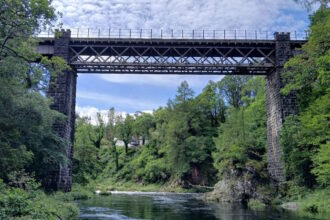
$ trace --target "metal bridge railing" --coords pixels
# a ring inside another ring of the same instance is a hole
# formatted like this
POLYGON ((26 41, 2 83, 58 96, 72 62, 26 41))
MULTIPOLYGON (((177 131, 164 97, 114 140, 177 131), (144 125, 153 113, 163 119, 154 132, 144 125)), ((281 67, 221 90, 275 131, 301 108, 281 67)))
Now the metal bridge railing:
MULTIPOLYGON (((193 39, 218 40, 222 39, 243 40, 274 40, 274 32, 268 31, 235 30, 178 30, 168 29, 164 30, 142 29, 113 29, 109 28, 107 29, 85 28, 72 28, 71 31, 71 38, 105 38, 140 39, 193 39)), ((290 34, 292 40, 307 40, 309 36, 309 31, 291 31, 290 34)), ((54 38, 56 30, 52 29, 47 31, 43 31, 36 36, 46 38, 54 38)))

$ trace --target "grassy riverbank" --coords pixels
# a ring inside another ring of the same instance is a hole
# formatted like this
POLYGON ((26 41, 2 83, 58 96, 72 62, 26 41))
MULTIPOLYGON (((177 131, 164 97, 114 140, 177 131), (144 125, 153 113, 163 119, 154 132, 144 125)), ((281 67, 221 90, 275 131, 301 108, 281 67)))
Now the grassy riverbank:
POLYGON ((93 182, 87 185, 86 188, 93 191, 100 190, 101 192, 114 191, 129 191, 150 192, 168 192, 183 193, 187 193, 206 192, 202 189, 192 188, 184 188, 180 186, 174 184, 168 183, 150 183, 146 184, 130 181, 116 181, 116 180, 112 178, 108 178, 106 179, 105 179, 93 182))
POLYGON ((24 187, 17 187, 9 186, 3 183, 0 178, 0 219, 47 219, 51 220, 60 219, 64 219, 68 220, 72 219, 76 219, 79 213, 79 209, 73 201, 76 199, 73 192, 65 194, 60 192, 52 194, 46 194, 40 187, 40 185, 32 181, 31 184, 25 184, 24 187))
POLYGON ((317 189, 312 191, 308 190, 304 190, 304 192, 300 192, 297 194, 290 197, 286 198, 286 202, 283 203, 281 207, 292 210, 297 212, 298 215, 315 218, 322 219, 329 219, 330 217, 330 188, 325 188, 327 189, 317 189))
MULTIPOLYGON (((270 205, 276 208, 288 210, 295 213, 297 215, 302 217, 306 217, 316 219, 330 219, 330 188, 320 189, 310 190, 312 189, 301 188, 295 187, 297 188, 292 188, 288 191, 289 193, 280 199, 275 197, 270 205)), ((263 210, 268 207, 263 202, 259 200, 251 199, 248 203, 248 207, 253 210, 263 210)))

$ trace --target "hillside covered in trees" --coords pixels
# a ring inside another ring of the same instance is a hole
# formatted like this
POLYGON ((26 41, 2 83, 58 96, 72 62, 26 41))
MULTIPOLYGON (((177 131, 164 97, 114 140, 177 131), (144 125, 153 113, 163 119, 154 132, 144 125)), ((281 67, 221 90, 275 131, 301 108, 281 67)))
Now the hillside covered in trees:
POLYGON ((128 114, 124 117, 120 115, 116 116, 114 109, 110 109, 105 118, 99 113, 97 124, 93 126, 87 118, 77 118, 76 130, 74 179, 81 182, 86 182, 98 176, 97 169, 103 177, 114 177, 118 180, 134 181, 138 183, 167 183, 187 187, 191 185, 213 186, 217 179, 217 172, 219 177, 228 174, 233 167, 244 167, 245 161, 253 161, 266 172, 266 166, 261 160, 266 151, 265 83, 263 77, 226 76, 222 81, 216 82, 210 81, 201 94, 195 96, 186 81, 178 88, 176 98, 168 100, 168 105, 155 110, 153 114, 143 113, 138 113, 132 116, 128 114), (126 146, 133 139, 141 139, 140 146, 126 146), (124 140, 125 146, 116 146, 115 140, 124 140), (249 151, 255 153, 254 157, 249 155, 249 151), (236 153, 237 159, 233 157, 236 153))

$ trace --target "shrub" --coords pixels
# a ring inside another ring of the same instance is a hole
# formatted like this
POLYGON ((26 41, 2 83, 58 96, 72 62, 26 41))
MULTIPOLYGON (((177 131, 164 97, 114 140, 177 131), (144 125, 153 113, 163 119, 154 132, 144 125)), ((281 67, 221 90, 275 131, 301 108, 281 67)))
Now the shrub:
POLYGON ((250 199, 248 202, 248 207, 253 210, 260 210, 265 208, 266 206, 264 203, 259 200, 254 199, 250 199))
POLYGON ((326 187, 330 185, 330 142, 326 143, 328 144, 321 145, 319 150, 318 153, 315 154, 312 159, 315 165, 316 166, 312 169, 312 173, 317 176, 316 177, 318 183, 323 186, 326 187))
POLYGON ((70 193, 66 193, 69 194, 71 197, 72 195, 73 200, 85 200, 91 198, 93 195, 92 191, 87 190, 89 189, 83 187, 79 185, 73 185, 72 190, 70 193))
POLYGON ((321 215, 323 214, 327 216, 329 216, 330 208, 330 188, 326 188, 328 189, 319 189, 307 194, 302 198, 297 201, 300 205, 303 211, 311 213, 317 213, 321 215))
MULTIPOLYGON (((78 207, 74 204, 65 202, 62 200, 56 199, 56 197, 47 195, 41 190, 27 190, 20 188, 8 186, 3 183, 0 178, 0 219, 8 219, 12 218, 19 219, 61 219, 74 219, 78 216, 79 211, 78 207)), ((30 186, 25 186, 30 189, 30 186)))

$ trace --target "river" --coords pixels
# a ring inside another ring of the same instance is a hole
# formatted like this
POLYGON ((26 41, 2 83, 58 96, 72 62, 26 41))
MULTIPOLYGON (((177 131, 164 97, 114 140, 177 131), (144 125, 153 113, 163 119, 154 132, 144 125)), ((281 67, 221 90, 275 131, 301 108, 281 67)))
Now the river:
POLYGON ((88 200, 78 202, 80 209, 80 214, 79 219, 87 220, 98 219, 128 220, 129 219, 149 219, 172 220, 211 220, 215 219, 234 220, 238 219, 240 220, 273 219, 282 219, 301 220, 306 218, 298 217, 291 213, 286 211, 273 209, 268 209, 261 211, 253 211, 246 208, 239 204, 206 203, 197 199, 198 195, 196 194, 153 193, 115 193, 109 196, 95 196, 88 200))

